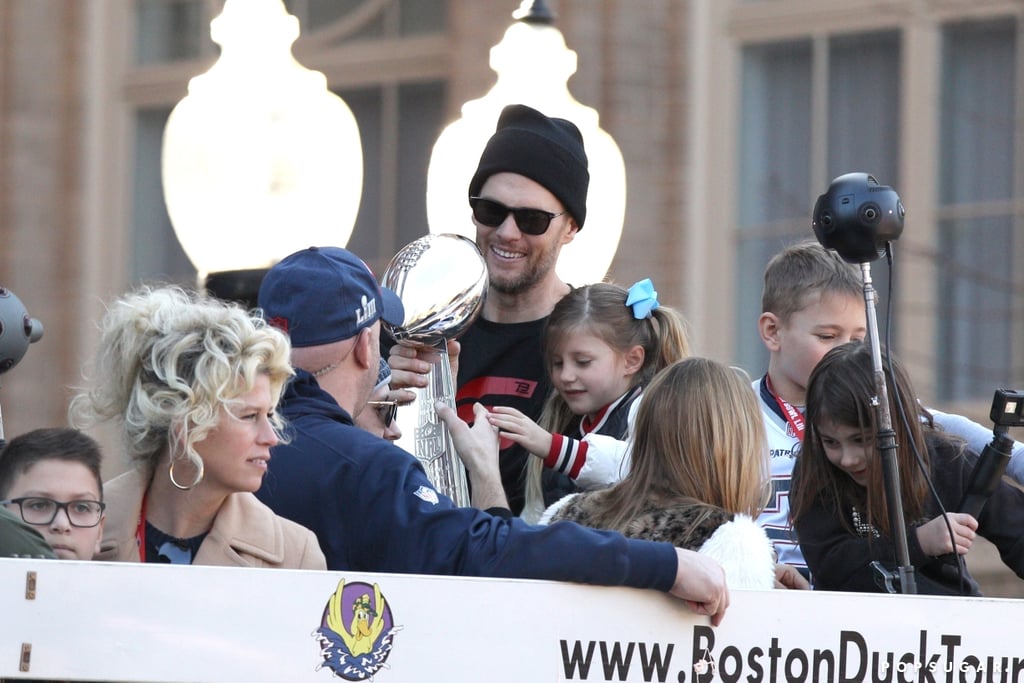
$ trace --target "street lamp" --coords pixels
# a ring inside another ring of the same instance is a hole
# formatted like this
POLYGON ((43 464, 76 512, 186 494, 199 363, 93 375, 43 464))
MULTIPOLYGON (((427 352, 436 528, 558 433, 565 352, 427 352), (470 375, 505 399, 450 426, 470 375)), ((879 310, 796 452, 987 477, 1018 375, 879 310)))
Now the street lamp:
POLYGON ((607 273, 621 237, 625 210, 626 180, 623 158, 613 138, 599 127, 599 112, 576 101, 568 91, 567 81, 577 68, 577 54, 567 48, 562 33, 553 26, 554 16, 541 0, 524 0, 500 43, 490 50, 490 66, 499 75, 495 86, 482 98, 466 102, 462 108, 462 118, 448 125, 436 141, 427 171, 427 215, 430 233, 458 233, 474 239, 475 233, 467 200, 468 186, 487 140, 493 134, 499 114, 504 106, 515 103, 526 104, 548 115, 568 119, 580 128, 589 160, 590 184, 588 193, 586 226, 563 250, 557 266, 558 275, 565 281, 577 285, 600 281, 607 273))
POLYGON ((299 21, 286 10, 282 0, 227 0, 221 13, 210 24, 211 37, 221 48, 220 57, 207 72, 190 79, 187 95, 171 111, 164 133, 162 155, 163 189, 169 217, 184 250, 198 271, 199 285, 219 296, 253 304, 263 272, 284 256, 312 245, 346 246, 353 229, 361 196, 363 171, 361 142, 355 118, 345 102, 327 89, 324 74, 304 68, 292 57, 291 46, 299 35, 299 21))

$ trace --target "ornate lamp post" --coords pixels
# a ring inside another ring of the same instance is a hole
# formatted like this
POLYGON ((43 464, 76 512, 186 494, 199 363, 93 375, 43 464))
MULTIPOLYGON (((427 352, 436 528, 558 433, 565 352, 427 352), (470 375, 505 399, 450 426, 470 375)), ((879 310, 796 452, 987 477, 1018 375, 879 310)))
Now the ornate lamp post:
POLYGON ((226 0, 222 13, 211 21, 211 38, 221 46, 221 56, 207 72, 191 79, 187 95, 173 108, 164 133, 162 156, 163 189, 169 215, 178 239, 199 273, 199 284, 218 296, 253 303, 264 271, 289 253, 313 245, 346 245, 351 234, 360 202, 363 172, 361 143, 355 117, 342 99, 327 90, 324 74, 304 68, 292 57, 291 46, 299 34, 298 20, 287 12, 282 0, 226 0))
POLYGON ((605 276, 616 251, 623 227, 626 191, 625 167, 619 148, 610 135, 600 128, 597 111, 576 101, 568 90, 567 81, 577 68, 577 54, 567 48, 562 33, 553 26, 554 16, 541 0, 524 0, 500 43, 491 49, 490 66, 499 75, 495 86, 482 98, 466 102, 462 108, 462 118, 450 124, 435 143, 427 174, 427 212, 430 233, 455 233, 475 238, 467 198, 468 185, 485 144, 492 133, 502 107, 515 103, 526 104, 544 113, 573 121, 581 131, 589 159, 590 183, 586 226, 564 250, 557 269, 562 280, 578 285, 599 281, 605 276))

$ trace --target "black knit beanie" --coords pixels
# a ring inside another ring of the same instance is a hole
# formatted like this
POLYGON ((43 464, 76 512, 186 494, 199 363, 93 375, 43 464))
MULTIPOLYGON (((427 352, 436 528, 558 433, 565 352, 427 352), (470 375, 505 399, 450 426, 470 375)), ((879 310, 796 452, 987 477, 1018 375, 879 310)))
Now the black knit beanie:
POLYGON ((565 119, 548 117, 531 107, 516 104, 506 106, 499 117, 495 132, 489 140, 481 156, 478 167, 469 185, 469 196, 477 196, 485 182, 491 175, 502 172, 516 173, 529 178, 543 186, 560 200, 579 227, 583 226, 586 215, 586 203, 589 181, 588 162, 581 133, 573 123, 565 119))

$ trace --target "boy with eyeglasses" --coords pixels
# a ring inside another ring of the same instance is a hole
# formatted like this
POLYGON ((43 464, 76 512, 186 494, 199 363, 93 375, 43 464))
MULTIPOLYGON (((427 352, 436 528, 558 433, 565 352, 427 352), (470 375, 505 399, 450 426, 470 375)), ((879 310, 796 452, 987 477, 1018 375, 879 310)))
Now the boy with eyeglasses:
MULTIPOLYGON (((448 353, 458 365, 456 400, 458 415, 467 422, 473 423, 473 405, 478 402, 489 408, 497 405, 513 407, 536 421, 551 388, 541 347, 544 326, 556 303, 572 289, 558 277, 556 266, 562 247, 573 240, 586 219, 589 178, 588 160, 581 133, 571 121, 548 116, 528 106, 517 104, 504 107, 468 187, 468 200, 476 230, 476 242, 487 264, 490 288, 481 314, 448 353)), ((512 513, 519 515, 525 503, 525 466, 530 456, 521 446, 503 438, 499 459, 502 483, 512 513)), ((395 375, 392 388, 426 387, 429 364, 408 347, 394 345, 388 359, 395 375)), ((556 470, 544 469, 543 488, 546 505, 577 489, 570 479, 556 470)))
POLYGON ((91 560, 98 551, 102 537, 105 505, 102 501, 101 452, 95 440, 78 430, 65 428, 45 428, 31 431, 12 439, 0 453, 0 505, 38 531, 53 550, 58 559, 91 560))

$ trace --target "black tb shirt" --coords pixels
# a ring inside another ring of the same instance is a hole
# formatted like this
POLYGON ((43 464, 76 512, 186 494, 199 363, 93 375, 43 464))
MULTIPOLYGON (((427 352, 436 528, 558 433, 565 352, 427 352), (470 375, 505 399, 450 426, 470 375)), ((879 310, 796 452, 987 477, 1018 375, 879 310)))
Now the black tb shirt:
MULTIPOLYGON (((535 321, 503 324, 478 318, 459 339, 461 346, 456 396, 456 406, 459 417, 472 424, 474 403, 479 402, 488 408, 499 405, 516 408, 535 421, 539 419, 546 398, 551 388, 543 357, 541 344, 547 317, 535 321)), ((513 514, 520 515, 525 503, 525 466, 531 456, 524 448, 504 438, 500 445, 500 467, 503 486, 513 514)), ((545 506, 577 489, 569 477, 545 468, 543 479, 545 506)))

